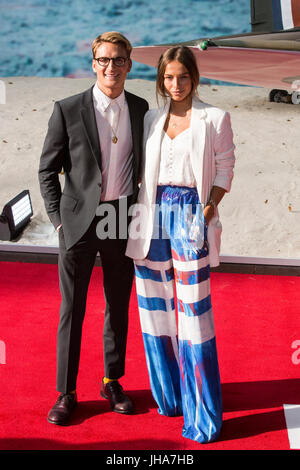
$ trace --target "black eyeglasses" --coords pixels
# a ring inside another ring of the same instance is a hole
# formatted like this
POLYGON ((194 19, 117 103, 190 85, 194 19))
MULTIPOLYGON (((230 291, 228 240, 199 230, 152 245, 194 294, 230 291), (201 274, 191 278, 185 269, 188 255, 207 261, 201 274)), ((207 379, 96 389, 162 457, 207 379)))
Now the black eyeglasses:
POLYGON ((119 67, 123 67, 128 59, 129 58, 121 57, 111 58, 105 57, 102 57, 98 58, 94 58, 94 60, 96 60, 100 66, 105 67, 107 67, 109 64, 111 60, 115 66, 119 67))

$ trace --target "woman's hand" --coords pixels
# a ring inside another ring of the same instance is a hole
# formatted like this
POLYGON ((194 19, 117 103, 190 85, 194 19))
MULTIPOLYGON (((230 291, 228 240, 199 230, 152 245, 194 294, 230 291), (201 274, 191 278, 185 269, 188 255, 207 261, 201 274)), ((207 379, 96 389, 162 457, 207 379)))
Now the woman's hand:
POLYGON ((213 217, 215 213, 215 211, 219 203, 222 199, 226 191, 225 189, 217 186, 213 186, 210 195, 209 199, 203 211, 204 216, 207 224, 208 225, 210 221, 213 217))
POLYGON ((214 206, 212 205, 208 205, 204 208, 203 212, 205 219, 207 226, 214 215, 214 206))

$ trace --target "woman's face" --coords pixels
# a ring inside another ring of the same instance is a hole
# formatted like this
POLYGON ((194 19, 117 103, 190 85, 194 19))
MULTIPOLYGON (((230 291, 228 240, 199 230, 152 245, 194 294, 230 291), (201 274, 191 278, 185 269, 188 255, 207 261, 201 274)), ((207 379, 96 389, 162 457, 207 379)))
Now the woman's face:
POLYGON ((180 62, 175 60, 167 64, 164 75, 164 86, 167 93, 168 93, 172 100, 179 102, 182 101, 190 95, 192 88, 192 81, 189 73, 186 67, 180 62))

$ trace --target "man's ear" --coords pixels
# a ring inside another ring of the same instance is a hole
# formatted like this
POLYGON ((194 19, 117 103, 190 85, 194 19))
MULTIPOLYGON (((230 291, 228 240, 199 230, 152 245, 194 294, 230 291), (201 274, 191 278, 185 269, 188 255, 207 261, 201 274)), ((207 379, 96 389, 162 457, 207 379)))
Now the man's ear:
POLYGON ((128 64, 128 74, 131 70, 132 66, 132 61, 129 57, 128 64))

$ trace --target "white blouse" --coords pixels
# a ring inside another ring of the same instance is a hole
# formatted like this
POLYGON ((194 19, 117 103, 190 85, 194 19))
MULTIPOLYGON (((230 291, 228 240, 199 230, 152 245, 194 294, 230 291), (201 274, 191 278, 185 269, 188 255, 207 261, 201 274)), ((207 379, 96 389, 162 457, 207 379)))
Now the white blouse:
POLYGON ((158 183, 160 185, 172 185, 192 187, 196 187, 197 185, 192 168, 189 149, 190 149, 190 145, 191 131, 189 127, 173 138, 172 140, 164 130, 161 148, 160 165, 158 183))

